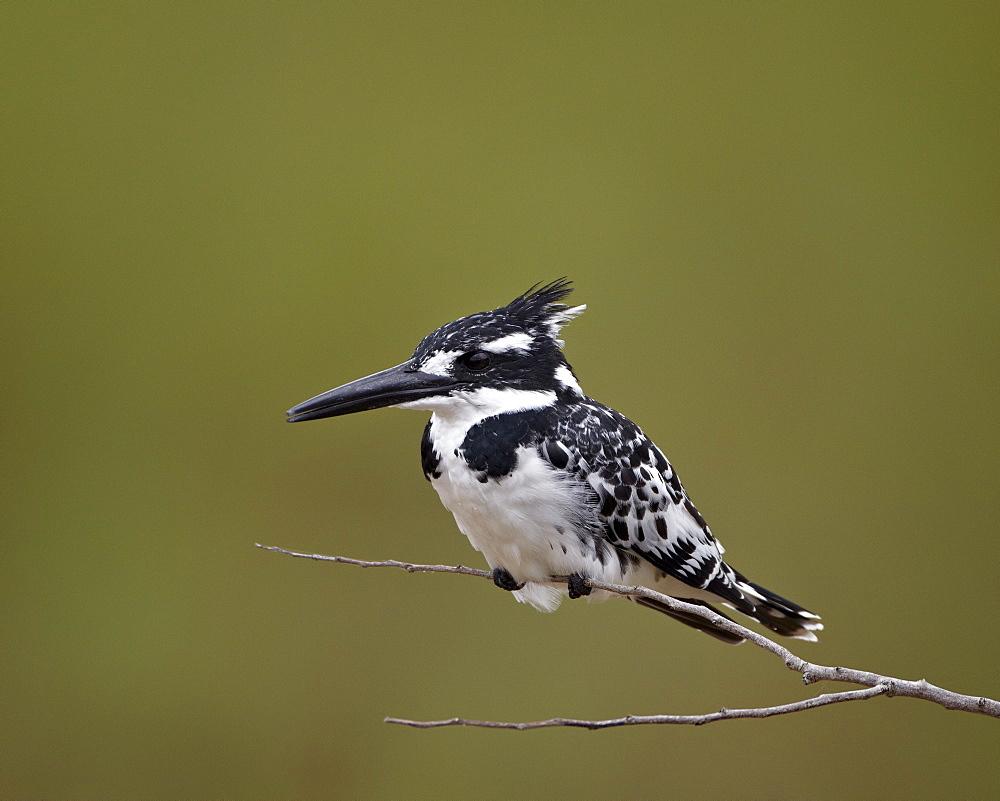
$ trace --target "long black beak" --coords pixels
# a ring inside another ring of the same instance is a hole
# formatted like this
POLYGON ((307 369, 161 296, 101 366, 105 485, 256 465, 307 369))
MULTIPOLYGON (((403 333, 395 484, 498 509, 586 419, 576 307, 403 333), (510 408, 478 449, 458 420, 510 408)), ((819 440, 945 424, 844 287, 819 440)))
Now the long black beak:
POLYGON ((397 366, 352 382, 319 395, 299 404, 286 412, 289 422, 294 422, 319 419, 375 409, 441 394, 448 388, 459 383, 454 378, 418 371, 409 361, 397 366))

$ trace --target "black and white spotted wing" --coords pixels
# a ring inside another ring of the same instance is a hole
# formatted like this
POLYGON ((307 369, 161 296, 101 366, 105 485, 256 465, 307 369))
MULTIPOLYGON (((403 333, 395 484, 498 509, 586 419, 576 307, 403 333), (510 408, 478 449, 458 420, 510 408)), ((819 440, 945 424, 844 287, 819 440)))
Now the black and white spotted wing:
POLYGON ((723 549, 687 495, 671 465, 652 441, 633 422, 614 410, 589 399, 572 405, 556 422, 554 432, 538 445, 541 455, 555 467, 574 474, 590 486, 597 516, 603 524, 605 538, 618 548, 630 550, 667 574, 694 588, 711 592, 741 611, 752 613, 755 607, 736 584, 741 578, 721 559, 723 549))

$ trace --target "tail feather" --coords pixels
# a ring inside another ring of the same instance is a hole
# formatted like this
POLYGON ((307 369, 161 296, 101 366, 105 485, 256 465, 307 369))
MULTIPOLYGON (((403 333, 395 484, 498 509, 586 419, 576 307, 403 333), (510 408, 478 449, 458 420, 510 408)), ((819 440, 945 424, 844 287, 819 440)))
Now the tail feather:
MULTIPOLYGON (((770 630, 780 635, 810 641, 817 641, 816 631, 824 629, 819 616, 799 605, 747 579, 740 573, 733 571, 736 580, 735 585, 742 594, 740 612, 757 621, 770 630)), ((678 621, 727 643, 737 645, 744 642, 745 638, 727 631, 696 615, 671 609, 654 600, 634 596, 630 599, 642 606, 656 610, 678 621)), ((702 606, 730 620, 728 616, 701 599, 677 598, 682 601, 702 606)), ((730 600, 726 599, 721 603, 735 608, 730 600)))
POLYGON ((818 641, 814 632, 823 629, 823 624, 818 622, 821 618, 803 607, 747 579, 740 574, 736 573, 738 587, 754 602, 755 608, 751 616, 769 629, 783 636, 810 641, 818 641))
MULTIPOLYGON (((744 638, 716 626, 709 621, 696 615, 671 609, 654 600, 641 597, 631 597, 637 604, 660 612, 678 621, 729 644, 738 645, 744 642, 744 638)), ((701 600, 686 598, 680 598, 682 601, 703 606, 727 619, 732 620, 728 616, 701 600)))

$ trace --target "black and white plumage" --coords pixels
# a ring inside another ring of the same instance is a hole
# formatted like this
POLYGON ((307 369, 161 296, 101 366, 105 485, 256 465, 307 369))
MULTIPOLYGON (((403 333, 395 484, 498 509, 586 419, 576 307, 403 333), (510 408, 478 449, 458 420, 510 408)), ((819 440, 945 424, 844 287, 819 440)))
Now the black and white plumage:
MULTIPOLYGON (((746 579, 722 559, 723 549, 690 499, 668 460, 640 428, 618 412, 585 396, 561 350, 560 327, 585 309, 560 303, 571 291, 570 282, 563 280, 530 291, 503 307, 457 319, 426 336, 406 363, 315 397, 287 412, 291 421, 315 419, 387 406, 432 411, 421 442, 422 468, 460 528, 493 569, 496 583, 540 610, 555 610, 565 594, 601 600, 610 594, 587 589, 582 578, 647 586, 674 597, 707 605, 716 601, 747 615, 779 634, 813 641, 822 625, 816 615, 746 579)), ((636 602, 650 606, 725 641, 739 644, 743 640, 700 619, 664 609, 637 597, 636 602)))

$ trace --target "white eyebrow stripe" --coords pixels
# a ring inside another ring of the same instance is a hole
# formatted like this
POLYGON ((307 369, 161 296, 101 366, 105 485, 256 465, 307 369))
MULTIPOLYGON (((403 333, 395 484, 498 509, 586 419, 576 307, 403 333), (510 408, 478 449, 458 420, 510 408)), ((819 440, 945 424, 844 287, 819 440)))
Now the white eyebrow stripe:
POLYGON ((530 334, 523 332, 517 332, 499 338, 489 342, 482 343, 479 347, 483 350, 498 354, 515 350, 526 352, 530 349, 532 338, 530 334))
POLYGON ((418 366, 421 371, 438 375, 452 375, 455 360, 463 351, 437 351, 418 366))

